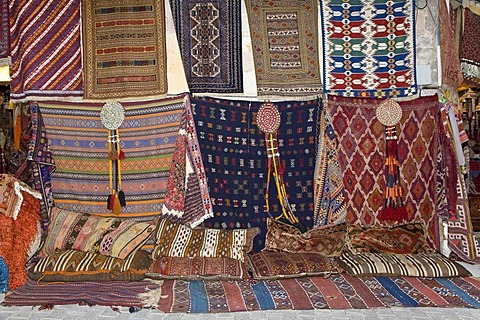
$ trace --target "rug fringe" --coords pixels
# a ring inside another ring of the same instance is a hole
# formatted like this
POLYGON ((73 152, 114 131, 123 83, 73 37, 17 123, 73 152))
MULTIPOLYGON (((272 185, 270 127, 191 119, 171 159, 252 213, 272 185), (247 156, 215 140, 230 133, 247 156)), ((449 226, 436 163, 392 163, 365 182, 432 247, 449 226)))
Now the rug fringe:
POLYGON ((157 308, 158 303, 160 299, 165 297, 166 296, 162 296, 162 290, 163 280, 157 280, 147 279, 150 281, 158 285, 158 288, 154 289, 149 289, 147 286, 145 292, 138 294, 138 298, 140 299, 142 307, 145 308, 157 308))

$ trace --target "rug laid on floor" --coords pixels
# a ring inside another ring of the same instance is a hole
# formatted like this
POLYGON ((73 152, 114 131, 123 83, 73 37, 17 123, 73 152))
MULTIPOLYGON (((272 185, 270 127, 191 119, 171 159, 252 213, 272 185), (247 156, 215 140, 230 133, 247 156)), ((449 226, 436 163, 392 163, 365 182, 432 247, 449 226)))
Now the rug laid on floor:
POLYGON ((119 281, 103 282, 84 282, 62 283, 50 283, 47 285, 37 285, 36 281, 28 280, 25 285, 6 295, 2 304, 5 306, 30 306, 51 307, 55 305, 66 305, 71 304, 113 306, 132 306, 141 307, 145 304, 142 299, 142 294, 160 289, 160 284, 148 280, 132 282, 119 281))
POLYGON ((56 169, 51 175, 52 190, 57 207, 74 211, 133 218, 146 221, 151 220, 160 214, 165 196, 170 168, 178 134, 182 114, 184 110, 184 95, 164 99, 138 102, 122 103, 125 110, 125 119, 119 129, 120 143, 126 158, 120 162, 123 188, 126 198, 126 206, 118 216, 107 209, 107 198, 110 192, 109 185, 108 130, 104 128, 99 115, 104 103, 40 102, 40 110, 45 123, 46 135, 50 142, 50 150, 55 161, 56 169))
MULTIPOLYGON (((379 212, 384 207, 386 146, 385 127, 376 117, 375 110, 383 100, 375 99, 350 98, 335 96, 328 96, 328 109, 331 115, 335 131, 338 136, 338 156, 343 172, 343 180, 345 188, 347 205, 347 221, 353 224, 369 225, 382 224, 378 217, 379 212)), ((435 212, 437 172, 435 166, 437 159, 438 132, 437 127, 440 120, 439 105, 437 95, 399 103, 403 111, 402 117, 397 126, 397 137, 400 184, 403 191, 403 200, 407 213, 406 221, 423 221, 426 225, 427 240, 434 248, 438 248, 439 244, 438 218, 435 212)))
POLYGON ((189 88, 191 92, 229 93, 238 93, 243 91, 242 72, 241 2, 233 0, 192 0, 190 1, 170 1, 172 8, 172 13, 187 81, 189 88))
MULTIPOLYGON (((214 217, 205 221, 204 226, 212 228, 235 229, 239 228, 260 227, 261 233, 254 239, 254 251, 263 249, 266 230, 266 220, 269 216, 265 209, 265 192, 267 184, 268 169, 265 142, 265 134, 258 129, 256 122, 256 114, 262 103, 258 102, 237 101, 204 97, 191 99, 197 133, 212 203, 214 217)), ((321 100, 309 101, 284 101, 275 103, 281 114, 281 123, 278 132, 278 150, 283 169, 283 174, 289 201, 295 214, 303 225, 311 227, 313 212, 313 177, 316 155, 317 117, 322 108, 321 100)), ((276 217, 282 212, 275 185, 272 177, 269 185, 270 213, 276 217)))
POLYGON ((81 98, 83 94, 83 86, 80 41, 80 0, 58 0, 46 2, 41 0, 25 2, 21 0, 8 1, 10 6, 10 44, 12 64, 10 74, 12 79, 10 87, 11 100, 27 100, 52 99, 52 97, 68 98, 75 97, 81 98))
POLYGON ((252 282, 247 280, 241 281, 199 281, 165 280, 162 286, 162 297, 158 303, 158 309, 165 312, 216 313, 242 311, 291 309, 298 310, 329 309, 358 309, 394 307, 453 307, 480 308, 479 296, 480 292, 480 283, 478 279, 472 278, 423 278, 401 277, 353 277, 346 274, 333 274, 329 278, 315 277, 310 277, 252 282))
POLYGON ((0 27, 1 25, 0 32, 0 66, 8 65, 10 61, 9 62, 10 51, 9 44, 10 46, 9 37, 9 19, 8 15, 9 11, 9 7, 8 0, 0 0, 0 27))
POLYGON ((321 83, 318 48, 318 2, 314 0, 283 0, 279 1, 259 0, 247 0, 246 2, 252 45, 257 85, 257 92, 259 96, 279 95, 284 96, 302 96, 317 95, 321 90, 321 83))
POLYGON ((84 53, 85 99, 116 99, 126 97, 160 96, 166 94, 167 90, 166 68, 165 23, 164 1, 156 0, 145 0, 132 2, 127 0, 121 1, 104 0, 100 1, 82 1, 82 32, 84 53))
POLYGON ((416 93, 417 89, 415 70, 415 37, 414 0, 382 1, 363 0, 346 3, 341 0, 322 0, 321 5, 323 37, 324 92, 346 96, 375 97, 395 97, 408 96, 416 93))

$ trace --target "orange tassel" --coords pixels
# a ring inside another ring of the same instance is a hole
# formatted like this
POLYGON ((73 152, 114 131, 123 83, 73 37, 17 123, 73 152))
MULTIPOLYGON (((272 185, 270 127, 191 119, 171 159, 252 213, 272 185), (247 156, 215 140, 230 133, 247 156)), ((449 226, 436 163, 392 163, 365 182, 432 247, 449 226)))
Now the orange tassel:
POLYGON ((15 120, 14 131, 14 146, 13 146, 15 150, 20 150, 21 142, 22 129, 21 120, 21 112, 18 112, 18 113, 15 120))
POLYGON ((119 197, 118 198, 118 193, 115 193, 114 197, 113 212, 114 214, 118 214, 121 213, 122 209, 119 197))

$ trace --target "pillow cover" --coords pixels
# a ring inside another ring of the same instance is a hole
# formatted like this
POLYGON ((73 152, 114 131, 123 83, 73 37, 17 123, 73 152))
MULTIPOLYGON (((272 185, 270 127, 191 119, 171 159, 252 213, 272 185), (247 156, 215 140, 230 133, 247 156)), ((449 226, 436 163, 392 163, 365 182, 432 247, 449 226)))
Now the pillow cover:
POLYGON ((306 276, 327 276, 333 273, 339 273, 337 266, 333 259, 316 253, 291 253, 283 252, 264 251, 255 253, 248 254, 248 266, 252 273, 253 278, 258 280, 265 279, 269 279, 288 278, 306 276))
POLYGON ((42 249, 42 256, 47 256, 54 253, 58 250, 72 249, 99 253, 123 259, 130 254, 138 250, 148 239, 153 232, 155 228, 152 223, 144 222, 138 222, 128 219, 105 217, 90 214, 71 211, 53 207, 51 212, 51 219, 48 227, 46 240, 42 249))
POLYGON ((42 258, 33 266, 28 271, 28 275, 30 279, 50 282, 57 281, 125 281, 137 281, 145 278, 145 274, 152 261, 148 252, 140 250, 124 259, 115 258, 95 253, 69 249, 69 250, 58 251, 48 256, 42 258))
POLYGON ((356 226, 348 226, 348 243, 351 251, 355 253, 366 252, 382 252, 399 254, 420 253, 427 253, 432 251, 426 241, 424 228, 422 223, 410 223, 391 227, 384 227, 376 226, 368 227, 356 226))
POLYGON ((274 219, 267 218, 267 230, 264 250, 277 251, 282 251, 296 253, 305 252, 321 254, 327 256, 337 256, 341 255, 345 244, 346 236, 346 224, 328 226, 324 226, 313 228, 302 234, 297 228, 293 226, 274 219))
POLYGON ((461 265, 449 259, 438 253, 400 254, 378 253, 369 253, 355 254, 351 252, 345 251, 338 259, 339 266, 351 275, 358 276, 401 276, 424 277, 446 277, 471 276, 470 272, 461 265))
POLYGON ((176 279, 193 280, 203 279, 216 280, 233 280, 237 279, 250 278, 247 268, 245 263, 237 259, 212 257, 160 257, 155 260, 150 267, 147 273, 147 278, 157 279, 172 278, 176 279))
POLYGON ((207 228, 193 228, 167 219, 160 219, 157 224, 157 230, 155 236, 155 243, 151 258, 156 259, 160 257, 218 257, 238 259, 243 262, 247 253, 252 250, 254 237, 259 233, 259 228, 237 229, 230 230, 207 228))

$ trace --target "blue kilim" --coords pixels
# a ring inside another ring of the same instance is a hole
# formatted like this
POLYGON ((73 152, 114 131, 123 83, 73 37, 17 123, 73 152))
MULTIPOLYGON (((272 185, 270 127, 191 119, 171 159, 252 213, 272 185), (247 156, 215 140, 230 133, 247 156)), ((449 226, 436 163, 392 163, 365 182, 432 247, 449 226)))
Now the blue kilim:
MULTIPOLYGON (((191 99, 197 133, 206 172, 214 216, 203 223, 205 227, 229 229, 253 227, 259 227, 262 231, 254 240, 254 252, 263 249, 266 229, 265 220, 269 216, 265 209, 265 190, 267 178, 267 160, 265 144, 265 135, 256 126, 256 114, 262 103, 256 102, 224 100, 204 97, 191 99)), ((313 223, 313 175, 315 167, 317 126, 317 116, 322 107, 321 100, 307 101, 277 102, 275 103, 281 114, 281 123, 278 133, 280 156, 284 170, 283 174, 289 200, 295 214, 303 225, 311 227, 313 223)), ((269 190, 270 212, 273 216, 279 216, 281 209, 277 197, 277 191, 272 177, 269 190)))

